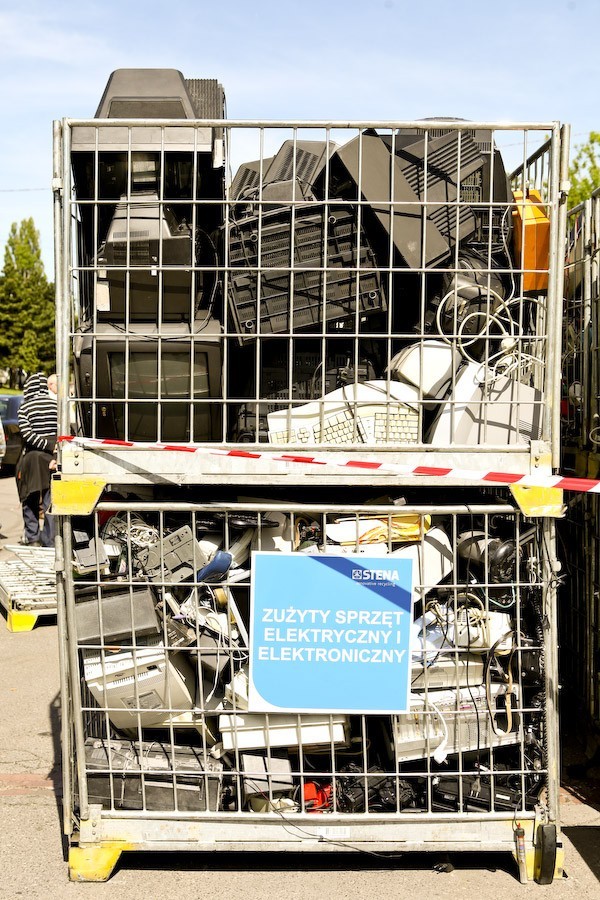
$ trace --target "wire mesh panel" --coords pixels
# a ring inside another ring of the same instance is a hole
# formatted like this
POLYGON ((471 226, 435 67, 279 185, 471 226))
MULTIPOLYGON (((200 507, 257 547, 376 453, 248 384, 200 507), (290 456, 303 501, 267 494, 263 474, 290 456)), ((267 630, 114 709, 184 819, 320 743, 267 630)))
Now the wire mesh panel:
POLYGON ((599 347, 600 321, 600 270, 598 260, 600 245, 600 191, 595 191, 590 198, 569 212, 565 277, 565 325, 563 345, 563 398, 562 407, 564 440, 566 445, 598 453, 600 446, 600 351, 599 347))
POLYGON ((548 125, 490 127, 456 120, 347 126, 268 123, 121 121, 101 118, 62 126, 68 230, 64 242, 65 295, 74 297, 64 340, 72 346, 78 432, 89 437, 146 441, 370 448, 379 452, 489 448, 517 451, 550 436, 553 383, 548 368, 560 324, 549 315, 557 285, 560 131, 556 124, 547 143, 548 125), (507 179, 506 169, 538 148, 535 187, 531 165, 507 179))
MULTIPOLYGON (((598 263, 598 251, 600 247, 600 192, 595 190, 590 197, 569 212, 565 274, 565 322, 563 342, 562 425, 565 470, 595 478, 600 468, 599 342, 600 316, 600 277, 598 263)), ((577 712, 581 721, 593 732, 600 724, 599 679, 599 613, 600 506, 596 494, 583 494, 572 499, 568 505, 566 518, 560 527, 561 555, 566 572, 561 618, 561 673, 569 703, 564 703, 566 715, 577 712)))
POLYGON ((89 804, 102 807, 102 816, 174 812, 243 824, 245 819, 277 823, 285 830, 292 822, 311 831, 327 814, 374 823, 430 813, 455 820, 466 812, 503 819, 556 817, 547 800, 553 789, 548 765, 546 649, 549 636, 545 623, 553 603, 546 569, 553 552, 546 533, 506 505, 417 506, 392 504, 323 505, 316 494, 313 504, 280 503, 267 497, 228 504, 102 502, 95 515, 74 521, 65 530, 65 547, 72 547, 73 580, 67 583, 67 618, 74 661, 71 690, 83 724, 76 740, 75 816, 87 819, 89 804), (341 572, 338 606, 332 596, 291 588, 296 565, 341 572), (404 609, 380 606, 381 584, 404 566, 411 571, 404 609), (256 700, 292 674, 308 693, 300 702, 291 691, 286 707, 256 700), (261 567, 275 558, 282 574, 272 604, 262 609, 261 567), (369 689, 351 697, 344 686, 358 677, 369 689), (351 581, 361 600, 355 610, 350 595, 351 581), (268 685, 257 688, 265 665, 268 685), (343 697, 346 706, 335 708, 333 696, 343 697))
POLYGON ((597 495, 578 495, 568 505, 566 519, 561 523, 559 551, 565 572, 560 619, 561 649, 560 662, 561 680, 565 696, 563 704, 565 720, 577 724, 581 742, 585 741, 587 730, 597 730, 600 725, 600 671, 599 662, 600 640, 600 506, 597 495))

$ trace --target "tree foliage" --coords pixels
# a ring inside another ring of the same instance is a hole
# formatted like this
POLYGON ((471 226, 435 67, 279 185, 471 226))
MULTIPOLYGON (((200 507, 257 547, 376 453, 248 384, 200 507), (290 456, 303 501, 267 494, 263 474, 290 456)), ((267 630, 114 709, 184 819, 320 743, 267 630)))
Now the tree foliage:
POLYGON ((571 186, 568 198, 569 206, 573 207, 590 197, 593 191, 600 186, 600 132, 590 132, 588 141, 577 146, 569 171, 571 186))
POLYGON ((12 225, 5 249, 3 273, 0 277, 0 367, 10 369, 10 387, 18 386, 24 372, 43 371, 51 372, 55 367, 54 296, 54 286, 47 281, 41 256, 39 237, 33 219, 28 218, 12 225))

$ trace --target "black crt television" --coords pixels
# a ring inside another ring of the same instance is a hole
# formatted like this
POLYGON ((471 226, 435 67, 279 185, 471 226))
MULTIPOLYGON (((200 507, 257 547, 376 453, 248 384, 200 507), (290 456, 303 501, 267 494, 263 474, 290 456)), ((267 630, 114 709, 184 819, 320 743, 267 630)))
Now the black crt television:
POLYGON ((439 265, 450 257, 453 245, 472 236, 476 227, 473 211, 467 207, 457 207, 460 180, 468 177, 485 163, 482 156, 470 135, 461 139, 460 154, 458 150, 459 132, 447 133, 431 139, 426 144, 424 136, 411 136, 405 147, 403 141, 394 144, 390 135, 380 135, 373 130, 368 130, 336 150, 330 161, 328 197, 323 174, 315 182, 315 192, 318 199, 366 200, 364 208, 365 227, 378 248, 382 264, 386 264, 392 248, 400 264, 413 268, 439 265))
MULTIPOLYGON (((430 166, 448 169, 448 149, 452 148, 454 158, 450 168, 454 169, 455 182, 459 183, 459 200, 470 205, 476 228, 465 242, 469 247, 487 252, 489 245, 492 253, 506 250, 512 230, 512 217, 506 205, 512 204, 512 193, 501 153, 495 143, 492 129, 470 128, 461 131, 461 137, 446 126, 449 122, 467 123, 468 120, 454 117, 433 117, 428 119, 427 133, 430 144, 428 158, 430 166), (431 152, 433 145, 439 139, 443 139, 438 145, 445 148, 446 159, 441 155, 436 159, 436 151, 431 152), (457 168, 460 152, 460 174, 457 168)), ((393 144, 396 155, 410 161, 411 149, 424 144, 424 129, 412 128, 399 129, 392 142, 391 136, 383 136, 390 150, 393 144)))
POLYGON ((222 377, 223 341, 221 325, 216 319, 196 322, 193 332, 186 323, 166 323, 160 328, 131 324, 127 333, 111 323, 98 323, 95 331, 79 331, 74 338, 74 367, 76 386, 79 430, 87 437, 140 441, 209 442, 222 440, 222 377))

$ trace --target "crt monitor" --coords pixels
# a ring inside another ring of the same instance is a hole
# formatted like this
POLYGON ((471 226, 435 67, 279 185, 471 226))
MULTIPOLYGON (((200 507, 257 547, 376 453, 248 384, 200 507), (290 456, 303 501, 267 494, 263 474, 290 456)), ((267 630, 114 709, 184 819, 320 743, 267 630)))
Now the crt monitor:
MULTIPOLYGON (((511 226, 511 217, 508 210, 512 195, 502 156, 494 141, 494 132, 490 129, 475 128, 462 130, 461 147, 460 202, 470 205, 475 219, 475 230, 466 243, 488 253, 491 229, 491 252, 505 251, 510 238, 511 226), (481 161, 481 165, 465 167, 465 150, 468 157, 473 158, 473 147, 477 150, 481 161)), ((396 152, 401 155, 410 154, 411 147, 424 140, 424 128, 402 128, 396 134, 393 141, 396 152)), ((438 118, 434 117, 427 120, 434 125, 427 128, 430 143, 435 139, 452 137, 450 122, 466 122, 467 120, 451 117, 438 118)), ((455 131, 453 141, 455 147, 459 136, 455 131)), ((386 141, 391 150, 392 142, 388 136, 386 141)))
POLYGON ((182 323, 164 324, 159 333, 157 329, 132 325, 128 334, 108 323, 99 323, 95 332, 80 332, 75 336, 74 358, 80 428, 85 436, 123 440, 189 442, 217 441, 221 439, 222 405, 222 344, 221 325, 210 318, 202 329, 193 333, 182 323))
MULTIPOLYGON (((379 235, 381 259, 386 261, 392 248, 404 265, 415 268, 440 264, 450 257, 452 247, 472 234, 475 229, 473 212, 467 207, 458 206, 458 173, 457 134, 451 134, 432 139, 428 144, 426 153, 423 139, 393 154, 387 138, 369 129, 341 147, 332 156, 329 167, 329 183, 327 187, 322 174, 315 184, 315 194, 320 199, 326 199, 325 192, 328 186, 329 199, 366 200, 364 209, 365 229, 379 235)), ((483 159, 473 141, 465 138, 461 144, 460 177, 464 178, 482 165, 483 159)))
MULTIPOLYGON (((209 236, 222 225, 224 194, 223 128, 185 127, 185 121, 225 118, 225 98, 222 86, 215 79, 184 79, 180 71, 168 69, 120 69, 112 72, 96 113, 97 128, 74 127, 71 146, 71 160, 77 204, 77 264, 83 268, 79 274, 81 317, 90 320, 97 309, 93 267, 100 269, 100 315, 110 321, 123 321, 125 268, 114 270, 107 283, 100 258, 105 242, 115 239, 115 230, 123 235, 122 198, 129 196, 133 221, 137 218, 135 207, 141 194, 152 192, 166 204, 163 209, 174 222, 163 222, 163 266, 180 265, 179 259, 171 259, 179 225, 186 252, 196 266, 214 268, 214 256, 209 236), (146 123, 139 129, 103 127, 102 120, 116 118, 142 119, 146 123), (173 140, 152 119, 184 119, 173 140), (192 223, 197 233, 189 233, 192 223)), ((207 284, 197 284, 194 298, 183 274, 165 269, 162 302, 162 320, 189 318, 194 304, 212 308, 214 278, 207 277, 207 284)), ((140 241, 132 241, 130 261, 112 264, 133 268, 130 318, 148 321, 156 320, 158 277, 149 270, 147 275, 138 268, 146 264, 135 257, 140 248, 140 241)), ((129 231, 148 230, 148 222, 138 229, 132 220, 129 231)))
POLYGON ((169 207, 160 203, 156 192, 145 192, 136 195, 134 203, 127 204, 126 197, 122 197, 111 222, 106 240, 100 249, 97 258, 99 268, 96 289, 96 310, 99 317, 123 319, 129 300, 129 318, 154 321, 157 317, 160 299, 162 307, 162 318, 189 319, 194 317, 193 303, 191 295, 193 255, 193 241, 191 229, 188 224, 178 223, 169 207), (165 265, 179 268, 165 270, 160 278, 157 266, 159 259, 165 265), (131 267, 131 271, 126 271, 125 266, 131 267))

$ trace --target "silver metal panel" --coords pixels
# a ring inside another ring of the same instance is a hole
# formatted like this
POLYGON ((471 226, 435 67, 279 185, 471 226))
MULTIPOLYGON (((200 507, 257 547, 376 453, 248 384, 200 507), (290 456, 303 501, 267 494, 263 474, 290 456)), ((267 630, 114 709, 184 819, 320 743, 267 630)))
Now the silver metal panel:
POLYGON ((0 601, 7 610, 13 610, 34 612, 39 615, 56 615, 57 607, 56 590, 55 554, 53 548, 29 548, 6 545, 6 549, 12 552, 18 559, 0 560, 0 601))
MULTIPOLYGON (((514 846, 514 825, 510 818, 466 816, 450 821, 432 817, 404 817, 403 821, 370 822, 341 820, 330 816, 326 825, 303 819, 286 823, 267 823, 258 820, 249 822, 221 822, 216 816, 201 824, 180 815, 176 821, 148 815, 144 821, 123 815, 118 816, 98 810, 92 820, 81 823, 80 840, 82 845, 103 841, 120 840, 135 845, 129 849, 234 852, 284 851, 289 852, 348 852, 366 850, 385 852, 437 851, 500 852, 512 851, 514 846)), ((526 832, 526 841, 532 846, 535 842, 536 815, 524 814, 520 820, 526 832)))
POLYGON ((145 128, 109 127, 104 122, 93 127, 75 126, 72 130, 72 150, 77 151, 94 151, 98 149, 127 152, 133 142, 137 150, 150 151, 160 149, 165 141, 179 150, 198 150, 198 152, 211 153, 213 148, 212 129, 192 127, 187 124, 179 124, 162 128, 153 124, 145 128))
MULTIPOLYGON (((359 467, 349 468, 342 465, 348 460, 377 463, 382 458, 374 452, 349 448, 348 452, 319 451, 319 458, 325 458, 327 466, 268 458, 267 451, 261 459, 248 459, 212 454, 210 447, 202 447, 195 453, 177 451, 128 448, 83 447, 63 444, 62 459, 62 475, 72 480, 103 476, 107 481, 121 484, 140 483, 154 484, 160 482, 192 485, 199 482, 247 484, 249 479, 257 478, 269 484, 299 484, 309 479, 311 484, 382 484, 426 486, 429 482, 426 476, 402 475, 401 471, 375 471, 359 467)), ((533 463, 529 452, 515 450, 510 453, 489 450, 484 457, 472 449, 444 454, 443 460, 432 461, 430 451, 406 453, 386 452, 385 462, 386 466, 412 467, 437 465, 483 473, 487 471, 529 473, 534 471, 546 474, 538 463, 533 463)), ((453 475, 444 479, 444 485, 467 486, 473 481, 453 475)))

